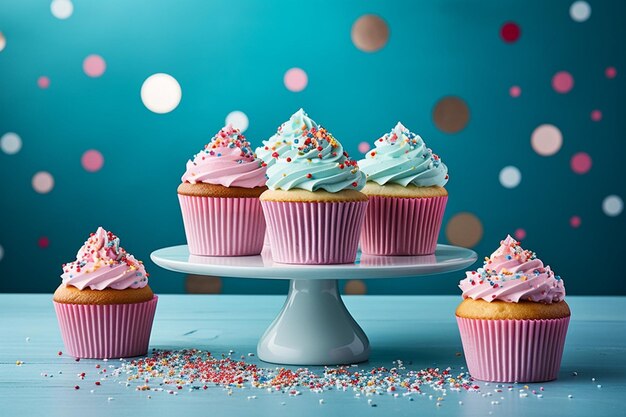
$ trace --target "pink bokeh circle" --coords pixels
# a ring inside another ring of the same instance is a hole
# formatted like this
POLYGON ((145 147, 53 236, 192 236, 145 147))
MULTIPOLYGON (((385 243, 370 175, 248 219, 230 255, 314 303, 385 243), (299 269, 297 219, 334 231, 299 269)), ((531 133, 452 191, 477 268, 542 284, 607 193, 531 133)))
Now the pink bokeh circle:
POLYGON ((575 215, 570 218, 570 223, 571 227, 576 228, 578 228, 581 224, 581 219, 580 217, 575 215))
POLYGON ((515 85, 515 86, 510 87, 509 92, 510 96, 514 98, 516 98, 520 96, 522 92, 521 88, 520 87, 515 85))
POLYGON ((590 156, 585 152, 579 152, 571 157, 570 164, 571 168, 575 173, 580 174, 585 174, 591 169, 592 165, 592 160, 590 156))
POLYGON ((49 77, 45 76, 40 76, 37 81, 37 84, 39 88, 43 89, 47 89, 50 85, 50 81, 49 77))
POLYGON ((358 148, 359 152, 364 153, 368 152, 371 148, 370 144, 368 142, 364 141, 359 143, 358 148))
POLYGON ((591 119, 596 122, 601 120, 602 118, 602 112, 599 110, 593 110, 590 115, 591 119))
POLYGON ((50 242, 48 237, 43 236, 38 239, 38 246, 43 249, 47 248, 49 246, 50 242))
POLYGON ((300 68, 291 68, 285 73, 284 78, 284 84, 287 89, 293 92, 299 92, 305 89, 308 83, 308 77, 305 71, 300 68))
POLYGON ((48 172, 44 171, 40 171, 33 176, 32 181, 32 186, 34 190, 38 193, 43 194, 49 193, 54 187, 55 182, 53 176, 48 172))
POLYGON ((536 128, 531 135, 531 146, 539 155, 546 156, 553 155, 559 151, 563 142, 562 132, 555 126, 550 124, 543 124, 536 128))
POLYGON ((514 235, 515 235, 515 239, 520 240, 521 240, 525 239, 526 235, 526 233, 525 229, 521 228, 519 228, 515 230, 514 235))
POLYGON ((104 60, 101 56, 94 54, 87 56, 83 62, 83 69, 86 75, 93 78, 102 76, 106 69, 106 64, 104 60))
POLYGON ((567 93, 573 88, 574 84, 574 80, 571 74, 566 71, 560 71, 555 74, 552 79, 552 86, 555 91, 562 94, 567 93))
POLYGON ((104 163, 104 158, 102 154, 98 151, 92 149, 84 152, 81 158, 81 163, 84 169, 89 172, 94 172, 99 171, 102 167, 104 163))
POLYGON ((616 68, 611 66, 612 67, 607 67, 605 71, 605 76, 610 79, 616 78, 617 72, 616 68))

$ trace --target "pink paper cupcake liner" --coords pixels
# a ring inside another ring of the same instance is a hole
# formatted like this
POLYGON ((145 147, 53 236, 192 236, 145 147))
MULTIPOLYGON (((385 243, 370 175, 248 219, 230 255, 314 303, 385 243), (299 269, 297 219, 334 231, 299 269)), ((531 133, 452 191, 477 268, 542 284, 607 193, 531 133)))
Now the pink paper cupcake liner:
POLYGON ((179 195, 185 232, 190 253, 194 255, 213 256, 236 256, 255 255, 260 253, 263 247, 264 236, 266 227, 262 209, 258 198, 219 198, 179 195))
POLYGON ((364 254, 392 256, 397 255, 429 255, 435 252, 439 233, 448 197, 447 196, 426 198, 394 198, 374 196, 370 195, 361 237, 361 248, 364 254))
POLYGON ((358 247, 359 236, 368 201, 339 202, 289 202, 261 201, 268 227, 268 232, 273 260, 280 263, 301 264, 330 264, 351 263, 355 261, 358 247))
POLYGON ((553 380, 557 378, 561 362, 567 330, 569 322, 569 317, 557 319, 535 320, 489 320, 471 319, 456 317, 460 332, 469 372, 474 379, 493 382, 537 382, 553 380))
POLYGON ((140 303, 126 304, 95 305, 67 304, 54 302, 54 305, 66 351, 71 355, 78 358, 118 358, 138 356, 147 354, 152 325, 157 303, 158 297, 154 296, 152 300, 140 303))

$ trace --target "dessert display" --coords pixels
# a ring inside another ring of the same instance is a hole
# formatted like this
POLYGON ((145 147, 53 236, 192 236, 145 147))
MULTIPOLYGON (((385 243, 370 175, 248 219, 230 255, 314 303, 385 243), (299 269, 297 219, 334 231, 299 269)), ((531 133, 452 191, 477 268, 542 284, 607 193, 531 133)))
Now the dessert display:
POLYGON ((100 227, 91 235, 78 252, 75 261, 63 265, 62 282, 53 295, 53 301, 66 350, 73 356, 80 358, 114 358, 136 356, 146 354, 158 297, 154 295, 148 283, 148 275, 142 262, 136 259, 121 247, 119 238, 100 227))
POLYGON ((461 281, 459 286, 463 292, 463 300, 455 312, 470 373, 476 379, 495 382, 534 382, 554 380, 558 376, 570 314, 570 310, 565 300, 564 281, 539 259, 534 252, 524 250, 516 240, 509 235, 491 256, 485 260, 483 267, 466 273, 466 278, 461 281))
POLYGON ((365 175, 367 182, 362 192, 368 196, 369 200, 361 237, 361 248, 364 254, 379 255, 429 255, 435 252, 438 236, 447 202, 448 194, 444 186, 448 180, 448 171, 446 165, 427 147, 422 138, 398 123, 392 130, 375 141, 374 146, 358 164, 365 175))
POLYGON ((269 239, 274 261, 282 263, 309 264, 327 264, 350 263, 355 261, 359 237, 368 198, 360 192, 365 183, 365 178, 355 161, 351 160, 341 144, 331 133, 311 120, 301 109, 291 116, 290 120, 282 125, 273 139, 279 142, 291 142, 290 148, 281 155, 277 152, 272 156, 275 160, 267 170, 267 190, 260 197, 268 228, 269 239))
POLYGON ((220 130, 202 150, 187 162, 186 171, 182 177, 182 182, 177 189, 189 251, 193 255, 216 256, 232 256, 255 255, 261 253, 266 226, 258 196, 265 191, 266 169, 261 160, 256 157, 249 143, 237 128, 228 125, 220 130))

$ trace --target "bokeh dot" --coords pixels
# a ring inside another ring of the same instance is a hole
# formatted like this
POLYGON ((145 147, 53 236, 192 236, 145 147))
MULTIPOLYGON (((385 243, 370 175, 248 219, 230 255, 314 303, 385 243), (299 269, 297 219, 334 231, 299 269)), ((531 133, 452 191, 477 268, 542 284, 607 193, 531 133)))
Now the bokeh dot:
POLYGON ((231 112, 226 116, 225 121, 226 125, 230 124, 234 127, 238 129, 242 132, 246 131, 249 125, 249 120, 246 114, 241 111, 237 110, 231 112))
POLYGON ((106 69, 106 63, 104 59, 99 55, 94 54, 87 56, 83 62, 83 69, 86 75, 93 78, 99 77, 103 75, 106 69))
POLYGON ((4 257, 4 249, 2 245, 0 245, 0 260, 1 262, 4 257))
POLYGON ((455 215, 448 221, 445 232, 447 239, 451 244, 466 247, 472 247, 479 243, 483 235, 483 226, 479 218, 474 214, 467 212, 463 212, 455 215))
POLYGON ((465 101, 459 97, 453 96, 448 96, 440 99, 436 104, 433 110, 433 120, 436 126, 442 131, 446 133, 456 133, 464 129, 468 123, 470 118, 470 113, 469 108, 465 101))
POLYGON ((69 0, 52 0, 50 7, 52 15, 58 19, 64 20, 70 17, 73 13, 73 8, 74 10, 73 3, 69 0))
POLYGON ((569 72, 565 71, 560 71, 555 74, 552 79, 552 86, 555 91, 562 94, 568 93, 573 88, 574 84, 574 78, 569 72))
POLYGON ((292 68, 285 72, 283 81, 286 88, 293 92, 299 92, 305 89, 308 84, 308 77, 306 73, 303 69, 299 68, 292 68))
POLYGON ((91 172, 97 172, 103 167, 104 163, 104 158, 102 154, 97 150, 91 149, 84 152, 81 158, 81 164, 86 171, 91 172))
POLYGON ((151 111, 158 114, 164 114, 173 111, 180 103, 182 96, 182 91, 180 85, 176 79, 168 74, 162 73, 158 73, 152 75, 145 80, 141 88, 141 98, 144 105, 151 111))
POLYGON ((548 156, 553 155, 559 151, 562 145, 563 139, 561 131, 556 126, 549 124, 544 124, 537 127, 533 132, 531 136, 531 145, 535 152, 543 156, 548 156))
POLYGON ((43 89, 47 89, 50 85, 50 81, 49 77, 45 76, 40 76, 37 81, 37 84, 39 88, 43 89))
POLYGON ((518 168, 514 166, 506 166, 500 171, 499 176, 499 180, 502 186, 506 188, 513 188, 517 187, 520 183, 522 178, 522 174, 518 168))
POLYGON ((570 160, 570 164, 572 171, 578 174, 585 174, 591 169, 592 165, 592 160, 590 156, 585 152, 579 152, 574 154, 570 160))
POLYGON ((519 38, 521 34, 521 30, 518 24, 514 22, 506 22, 501 26, 500 33, 501 38, 507 43, 511 43, 516 42, 519 38))
POLYGON ((370 144, 368 142, 364 141, 358 144, 358 148, 359 152, 364 153, 368 152, 371 148, 370 144))
POLYGON ((583 22, 589 19, 591 15, 591 8, 589 4, 585 1, 576 1, 572 3, 569 10, 570 16, 574 21, 579 22, 583 22))
POLYGON ((602 118, 602 112, 599 110, 593 110, 590 115, 591 119, 591 120, 596 121, 596 122, 601 120, 602 118))
POLYGON ((49 247, 50 242, 48 237, 44 236, 43 236, 38 239, 38 245, 39 247, 44 249, 49 247))
POLYGON ((525 229, 521 228, 519 228, 515 230, 514 235, 515 239, 519 240, 520 241, 526 238, 526 234, 527 236, 525 229))
POLYGON ((617 72, 616 68, 611 66, 612 67, 607 67, 605 71, 605 76, 610 79, 616 78, 617 72))
POLYGON ((363 295, 367 293, 367 288, 365 283, 361 280, 350 280, 345 283, 344 289, 344 293, 348 295, 363 295))
POLYGON ((54 187, 54 179, 52 175, 48 172, 44 171, 40 171, 35 174, 32 179, 32 186, 34 190, 38 193, 43 194, 49 193, 54 187))
POLYGON ((2 32, 0 32, 0 53, 6 46, 6 38, 2 32))
POLYGON ((511 97, 516 98, 520 96, 522 92, 521 88, 518 86, 513 86, 509 88, 509 93, 511 97))
POLYGON ((613 217, 617 216, 621 214, 623 210, 623 201, 620 196, 614 195, 609 195, 603 200, 602 205, 603 212, 608 216, 613 217))
POLYGON ((0 139, 0 147, 5 154, 12 155, 18 153, 22 147, 22 141, 19 135, 13 132, 8 132, 3 135, 0 139))
POLYGON ((570 218, 570 226, 573 228, 579 228, 582 222, 580 217, 576 215, 575 215, 570 218))
POLYGON ((192 274, 188 274, 185 280, 185 287, 186 293, 195 294, 218 294, 222 292, 222 288, 223 284, 220 277, 198 275, 192 274))
POLYGON ((381 17, 371 14, 361 16, 361 17, 356 20, 351 29, 351 38, 354 45, 360 50, 366 52, 374 52, 383 48, 389 40, 389 28, 386 22, 381 17))

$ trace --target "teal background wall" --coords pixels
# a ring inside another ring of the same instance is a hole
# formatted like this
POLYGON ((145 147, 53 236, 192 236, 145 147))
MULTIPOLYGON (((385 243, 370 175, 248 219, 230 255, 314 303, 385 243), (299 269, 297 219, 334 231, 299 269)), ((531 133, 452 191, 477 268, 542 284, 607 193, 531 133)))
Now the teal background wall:
MULTIPOLYGON (((175 191, 188 158, 203 147, 232 111, 242 111, 250 119, 246 135, 256 146, 300 107, 335 134, 353 157, 361 157, 359 143, 373 141, 400 120, 424 139, 450 168, 449 201, 440 240, 474 247, 481 257, 490 254, 508 233, 524 237, 523 246, 532 249, 564 279, 569 294, 626 294, 626 283, 620 264, 625 247, 626 220, 618 205, 625 196, 626 153, 625 88, 626 57, 624 53, 626 2, 590 0, 591 17, 579 23, 570 16, 571 1, 452 0, 426 1, 183 1, 75 1, 73 14, 63 21, 52 16, 49 1, 1 0, 0 13, 0 136, 13 132, 21 138, 22 149, 15 153, 13 135, 5 139, 0 157, 0 292, 51 292, 60 282, 61 263, 71 261, 85 238, 100 225, 120 235, 124 247, 146 263, 155 292, 185 292, 185 276, 158 269, 148 258, 153 249, 186 242, 175 191), (179 106, 168 114, 154 114, 143 105, 139 92, 146 77, 161 72, 173 75, 183 90, 179 106), (377 14, 387 25, 390 37, 382 49, 370 53, 357 48, 351 38, 352 25, 364 14, 377 14), (542 124, 556 125, 563 137, 562 145, 554 155, 542 156, 531 147, 531 134, 542 124), (459 116, 459 109, 445 106, 447 96, 459 96, 469 109, 469 121, 459 133, 445 133, 446 121, 459 116), (296 93, 286 88, 283 77, 291 67, 302 68, 309 78, 305 89, 296 93), (107 63, 103 75, 91 78, 83 71, 83 60, 94 53, 107 63), (80 159, 87 150, 96 150, 105 158, 102 168, 92 173, 83 167, 80 159), (498 175, 508 165, 521 171, 521 182, 514 188, 503 187, 498 175), (33 177, 44 170, 54 178, 54 187, 45 194, 33 188, 33 177), (565 93, 553 89, 553 76, 563 70, 573 77, 573 88, 565 93), (504 42, 500 31, 505 22, 516 22, 522 34, 515 42, 504 42), (435 123, 434 108, 441 103, 445 118, 435 123), (518 98, 510 94, 513 85, 522 89, 518 98), (586 171, 587 155, 593 164, 586 171)), ((425 278, 351 283, 352 291, 374 293, 459 293, 456 284, 462 273, 425 278)), ((288 289, 283 281, 207 280, 205 290, 232 293, 278 293, 288 289)))

